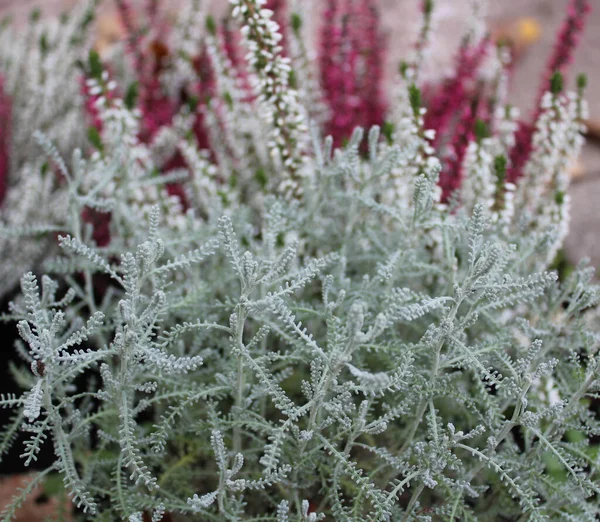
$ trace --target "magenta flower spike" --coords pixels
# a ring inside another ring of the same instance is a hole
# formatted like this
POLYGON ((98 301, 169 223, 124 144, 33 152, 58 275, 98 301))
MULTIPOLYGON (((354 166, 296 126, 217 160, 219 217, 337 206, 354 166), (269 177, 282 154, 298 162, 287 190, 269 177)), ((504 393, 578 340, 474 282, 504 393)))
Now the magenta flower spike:
POLYGON ((339 146, 349 137, 356 126, 367 128, 383 123, 386 106, 383 85, 383 76, 385 56, 385 39, 380 28, 379 12, 374 0, 348 0, 342 4, 337 0, 328 0, 324 13, 319 54, 321 81, 326 101, 331 110, 331 117, 324 131, 333 137, 335 146, 339 146))
POLYGON ((516 143, 511 153, 511 166, 507 174, 507 179, 514 183, 521 177, 523 169, 533 150, 532 139, 541 110, 541 100, 545 93, 550 90, 550 79, 555 72, 559 72, 565 76, 573 59, 573 55, 579 44, 585 25, 586 19, 591 10, 590 0, 572 0, 567 11, 567 16, 557 36, 553 52, 549 59, 538 95, 533 118, 529 121, 521 121, 516 136, 516 143))
POLYGON ((550 79, 555 72, 559 72, 565 76, 568 71, 569 65, 572 63, 574 54, 580 42, 581 36, 584 30, 587 17, 591 10, 591 5, 589 0, 572 0, 568 8, 567 16, 557 36, 553 52, 548 62, 546 69, 545 76, 538 95, 538 102, 536 106, 536 111, 539 111, 539 107, 542 96, 550 89, 550 79))
POLYGON ((435 130, 435 137, 432 142, 432 146, 436 147, 443 143, 454 116, 461 113, 465 104, 470 102, 470 93, 479 68, 488 51, 490 43, 488 39, 483 39, 477 45, 472 46, 467 43, 461 45, 457 58, 455 71, 452 77, 445 81, 437 93, 434 93, 425 116, 425 128, 435 130))
MULTIPOLYGON (((333 110, 335 100, 342 88, 342 75, 340 70, 341 30, 341 24, 339 20, 340 12, 339 0, 327 0, 320 32, 319 63, 321 82, 327 105, 333 110)), ((333 129, 330 121, 326 129, 326 134, 331 134, 333 129)))
POLYGON ((360 8, 356 21, 364 21, 357 25, 361 30, 360 38, 356 40, 358 45, 359 53, 364 59, 364 71, 359 79, 358 96, 361 102, 361 119, 359 124, 366 129, 374 125, 382 125, 385 117, 386 109, 386 104, 383 85, 384 79, 385 51, 385 36, 380 29, 380 15, 375 0, 361 0, 358 4, 360 8))

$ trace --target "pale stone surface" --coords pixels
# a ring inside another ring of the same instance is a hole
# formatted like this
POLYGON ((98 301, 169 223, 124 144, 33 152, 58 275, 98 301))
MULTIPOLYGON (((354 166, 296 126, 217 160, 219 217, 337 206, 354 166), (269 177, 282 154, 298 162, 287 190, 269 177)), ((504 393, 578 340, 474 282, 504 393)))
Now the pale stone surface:
POLYGON ((600 271, 600 214, 598 210, 598 201, 600 201, 600 172, 595 175, 591 175, 586 179, 572 186, 570 192, 572 200, 571 227, 566 242, 566 249, 569 259, 575 263, 585 257, 590 257, 593 266, 600 271))

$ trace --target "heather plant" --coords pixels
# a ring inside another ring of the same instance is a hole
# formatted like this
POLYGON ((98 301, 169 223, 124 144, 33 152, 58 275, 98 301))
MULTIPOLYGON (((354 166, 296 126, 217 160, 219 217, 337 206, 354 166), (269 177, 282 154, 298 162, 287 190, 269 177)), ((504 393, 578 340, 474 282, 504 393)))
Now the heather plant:
MULTIPOLYGON (((329 113, 313 119, 309 85, 319 81, 295 10, 282 30, 262 0, 231 0, 232 18, 222 27, 193 0, 177 24, 166 26, 156 2, 148 2, 142 30, 125 0, 118 3, 129 30, 126 47, 105 58, 90 51, 71 78, 81 97, 80 118, 88 128, 86 147, 64 151, 44 129, 33 136, 38 146, 39 173, 52 181, 62 212, 48 213, 36 229, 51 246, 39 269, 21 276, 21 290, 3 319, 16 322, 20 338, 15 347, 25 364, 12 370, 24 393, 0 398, 0 404, 14 413, 0 440, 0 456, 9 452, 19 431, 27 436, 20 452, 26 465, 34 465, 44 446, 51 446, 56 457, 6 506, 2 516, 7 522, 35 487, 60 475, 81 520, 267 520, 277 521, 596 520, 598 516, 598 421, 594 411, 598 390, 598 288, 585 261, 563 282, 550 268, 568 224, 568 168, 582 146, 585 78, 579 78, 576 92, 565 92, 562 73, 556 72, 542 98, 529 156, 517 184, 507 179, 517 128, 512 110, 500 101, 491 121, 476 118, 461 148, 460 183, 448 198, 439 183, 447 163, 436 154, 435 136, 418 82, 420 58, 408 61, 397 78, 389 125, 355 128, 344 145, 323 134, 329 113), (158 102, 170 115, 152 113, 150 99, 158 102), (155 38, 158 29, 169 32, 167 40, 155 38)), ((415 56, 425 56, 432 5, 428 2, 415 56)), ((5 232, 18 236, 24 232, 8 225, 5 232)), ((286 20, 280 3, 275 19, 286 20)))
POLYGON ((64 216, 64 194, 58 185, 56 176, 47 174, 48 170, 34 135, 35 130, 42 131, 61 154, 71 154, 74 148, 86 146, 86 126, 82 111, 83 99, 81 95, 76 64, 86 57, 90 41, 89 33, 93 19, 95 2, 83 2, 59 20, 42 20, 40 12, 33 12, 26 30, 20 30, 5 21, 0 26, 0 186, 0 213, 5 231, 0 236, 0 248, 2 255, 0 266, 0 296, 15 290, 24 269, 33 269, 51 250, 54 242, 49 239, 46 228, 48 222, 64 216))

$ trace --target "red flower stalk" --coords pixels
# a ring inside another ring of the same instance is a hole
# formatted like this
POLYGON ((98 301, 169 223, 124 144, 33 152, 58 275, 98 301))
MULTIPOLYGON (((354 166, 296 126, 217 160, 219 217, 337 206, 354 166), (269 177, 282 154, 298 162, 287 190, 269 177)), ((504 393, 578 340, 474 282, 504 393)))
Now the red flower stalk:
POLYGON ((557 36, 553 52, 548 62, 544 78, 538 96, 536 108, 536 120, 540 110, 539 106, 544 93, 550 90, 550 81, 552 76, 555 72, 559 72, 565 76, 569 66, 572 62, 574 53, 578 46, 585 26, 586 19, 591 10, 591 6, 589 0, 572 0, 567 11, 567 16, 557 36))
POLYGON ((154 79, 150 85, 146 85, 143 91, 140 102, 140 108, 142 112, 142 117, 140 133, 140 140, 146 143, 149 143, 161 127, 170 125, 175 113, 175 107, 173 101, 161 91, 158 79, 154 79))
POLYGON ((331 119, 326 125, 325 132, 333 137, 335 146, 339 146, 349 137, 356 126, 367 128, 376 124, 382 125, 386 106, 382 87, 384 63, 384 39, 381 33, 379 15, 373 0, 347 0, 342 9, 338 0, 329 0, 324 13, 319 59, 321 82, 326 100, 331 110, 331 119))
POLYGON ((511 151, 510 156, 511 163, 510 167, 507 171, 507 181, 514 183, 521 177, 523 169, 532 153, 533 149, 533 136, 536 127, 535 123, 531 123, 526 121, 520 121, 518 128, 515 134, 515 144, 511 151))
POLYGON ((240 40, 239 33, 231 28, 231 23, 229 19, 225 19, 220 28, 220 39, 223 51, 237 71, 244 65, 244 60, 240 60, 240 40))
POLYGON ((194 88, 194 94, 197 98, 199 102, 199 107, 196 112, 197 114, 193 129, 198 145, 202 149, 210 149, 210 142, 206 127, 205 117, 202 108, 207 105, 209 100, 214 97, 216 88, 214 74, 207 51, 203 49, 200 55, 194 61, 194 66, 198 76, 198 80, 194 88))
POLYGON ((568 68, 572 61, 574 53, 578 46, 583 32, 587 16, 591 10, 590 0, 572 0, 567 11, 567 16, 557 36, 553 52, 547 64, 544 78, 539 91, 533 116, 530 121, 521 121, 516 136, 516 143, 511 153, 511 165, 507 173, 507 180, 514 183, 519 179, 526 164, 533 150, 532 142, 537 120, 541 112, 541 101, 544 93, 550 90, 550 79, 555 72, 559 72, 564 75, 568 72, 568 68))
POLYGON ((363 45, 361 52, 365 59, 365 67, 359 96, 363 103, 364 115, 361 124, 364 128, 369 128, 374 125, 383 125, 387 107, 385 99, 383 86, 385 57, 385 38, 380 29, 380 19, 379 12, 373 0, 368 0, 362 4, 365 22, 363 45))
POLYGON ((489 39, 483 39, 474 47, 466 43, 461 46, 457 59, 456 68, 453 76, 444 82, 437 93, 433 95, 424 119, 425 128, 437 131, 431 145, 437 147, 442 143, 446 132, 451 124, 454 116, 462 113, 463 109, 470 101, 472 94, 472 85, 475 79, 479 68, 485 57, 489 47, 489 39))
POLYGON ((344 74, 342 56, 342 23, 340 19, 341 14, 339 0, 328 0, 323 16, 323 24, 321 28, 321 37, 318 60, 320 68, 321 82, 326 102, 332 110, 332 119, 326 126, 325 133, 333 136, 336 146, 341 143, 342 138, 339 134, 339 119, 346 116, 337 111, 344 110, 341 100, 343 96, 344 80, 344 74))
POLYGON ((159 15, 159 0, 147 0, 145 13, 147 17, 148 26, 144 28, 133 21, 137 14, 127 0, 116 0, 121 20, 127 33, 128 48, 133 56, 135 70, 137 74, 138 86, 138 107, 142 113, 140 136, 141 141, 149 142, 161 126, 169 125, 176 110, 174 102, 167 97, 160 87, 160 76, 170 52, 165 42, 169 27, 159 15), (151 37, 142 38, 144 33, 151 37))
POLYGON ((342 20, 341 43, 336 82, 339 90, 330 94, 331 118, 328 124, 329 133, 334 139, 334 146, 340 146, 350 136, 355 126, 359 124, 362 111, 361 101, 357 94, 356 76, 359 54, 352 38, 350 24, 347 16, 342 20))
POLYGON ((92 237, 98 247, 104 247, 108 245, 111 239, 110 232, 111 212, 101 212, 89 207, 85 207, 81 215, 82 219, 84 223, 91 224, 93 228, 92 237))
POLYGON ((321 84, 329 102, 339 86, 340 79, 339 62, 338 58, 341 45, 341 25, 339 22, 339 15, 340 11, 339 0, 327 0, 326 8, 323 14, 323 24, 320 31, 320 45, 318 57, 321 79, 321 84))
POLYGON ((145 56, 145 61, 150 63, 151 67, 150 74, 140 78, 140 92, 139 107, 142 113, 142 118, 140 136, 141 141, 146 142, 151 141, 155 134, 162 126, 166 126, 170 124, 176 112, 176 107, 174 101, 169 98, 163 91, 160 84, 160 76, 164 64, 164 60, 169 56, 170 52, 167 46, 159 40, 154 40, 150 44, 145 56))
POLYGON ((4 80, 0 76, 0 204, 2 203, 6 195, 8 185, 9 169, 10 128, 11 122, 11 101, 4 89, 4 80))
POLYGON ((155 23, 159 13, 159 6, 160 0, 147 0, 146 10, 151 26, 155 23))

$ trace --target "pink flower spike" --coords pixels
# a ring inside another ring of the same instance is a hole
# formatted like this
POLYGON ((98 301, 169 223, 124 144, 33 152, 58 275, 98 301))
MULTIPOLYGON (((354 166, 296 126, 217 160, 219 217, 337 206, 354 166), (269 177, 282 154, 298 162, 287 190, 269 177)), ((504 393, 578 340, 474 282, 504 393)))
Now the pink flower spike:
POLYGON ((386 107, 383 85, 383 77, 385 53, 384 48, 384 37, 381 31, 379 12, 374 0, 346 0, 341 6, 339 0, 328 0, 324 14, 319 52, 319 62, 321 74, 321 82, 325 98, 331 110, 332 119, 325 125, 325 133, 333 137, 335 146, 340 146, 352 133, 356 125, 366 128, 383 123, 386 107))
POLYGON ((360 2, 361 9, 356 20, 364 20, 364 26, 361 37, 358 43, 360 55, 364 56, 364 71, 360 79, 358 95, 362 101, 362 108, 363 112, 359 125, 367 129, 374 125, 383 125, 386 109, 386 104, 384 92, 385 38, 380 27, 380 18, 379 11, 374 0, 364 0, 360 2))
POLYGON ((586 19, 592 8, 589 0, 572 0, 567 11, 567 16, 557 36, 553 52, 547 64, 545 76, 538 95, 538 102, 536 106, 536 120, 539 115, 539 107, 542 96, 549 90, 551 76, 556 72, 560 72, 564 76, 573 60, 573 55, 579 44, 585 25, 586 19))
POLYGON ((548 62, 544 78, 539 91, 534 113, 532 118, 529 122, 521 121, 516 134, 516 143, 511 152, 511 166, 507 174, 507 180, 514 183, 521 177, 523 169, 533 150, 532 140, 536 127, 536 123, 541 113, 541 101, 544 94, 550 90, 550 80, 555 71, 565 75, 572 61, 574 53, 578 46, 584 29, 586 18, 592 9, 589 0, 572 0, 568 7, 567 16, 559 32, 554 46, 554 50, 548 62))
POLYGON ((436 130, 436 136, 431 145, 436 147, 442 142, 454 116, 461 113, 463 107, 469 100, 469 94, 471 90, 471 85, 476 78, 478 70, 488 51, 490 43, 489 39, 484 39, 474 47, 467 44, 461 46, 457 59, 456 69, 452 77, 445 81, 436 94, 434 94, 425 116, 425 128, 436 130))
POLYGON ((523 168, 527 162, 533 150, 532 138, 536 128, 535 124, 524 121, 520 121, 515 136, 515 144, 511 151, 510 158, 510 167, 507 172, 507 181, 515 184, 521 176, 523 168))

